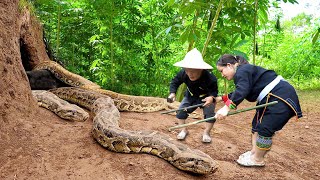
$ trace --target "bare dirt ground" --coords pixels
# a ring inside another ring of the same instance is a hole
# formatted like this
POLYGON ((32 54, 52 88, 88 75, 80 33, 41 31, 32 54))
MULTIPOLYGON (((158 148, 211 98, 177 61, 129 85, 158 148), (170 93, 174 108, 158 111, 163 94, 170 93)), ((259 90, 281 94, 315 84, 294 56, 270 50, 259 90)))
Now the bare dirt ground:
MULTIPOLYGON (((0 179, 131 179, 263 179, 320 179, 320 157, 319 153, 320 131, 320 108, 316 105, 320 102, 317 98, 320 94, 319 90, 311 92, 299 92, 301 102, 304 114, 303 118, 298 121, 291 119, 284 129, 275 135, 272 149, 267 155, 266 166, 262 168, 247 168, 238 166, 235 161, 239 155, 250 148, 250 128, 253 111, 243 113, 229 117, 225 120, 216 123, 212 132, 213 142, 209 144, 203 144, 200 139, 204 126, 200 124, 190 127, 190 133, 184 143, 191 147, 205 152, 218 162, 219 166, 218 170, 213 174, 202 176, 197 176, 189 174, 177 169, 166 161, 148 154, 126 154, 111 152, 105 149, 96 142, 91 135, 92 119, 82 122, 70 122, 59 118, 54 114, 42 108, 38 108, 38 112, 32 120, 18 119, 7 119, 3 115, 1 121, 2 125, 0 135, 0 179)), ((169 133, 168 128, 177 124, 175 117, 170 115, 162 115, 158 112, 150 113, 143 113, 121 112, 120 128, 134 130, 155 130, 169 135, 175 139, 178 130, 169 133)), ((253 103, 244 102, 238 108, 253 106, 253 103)))

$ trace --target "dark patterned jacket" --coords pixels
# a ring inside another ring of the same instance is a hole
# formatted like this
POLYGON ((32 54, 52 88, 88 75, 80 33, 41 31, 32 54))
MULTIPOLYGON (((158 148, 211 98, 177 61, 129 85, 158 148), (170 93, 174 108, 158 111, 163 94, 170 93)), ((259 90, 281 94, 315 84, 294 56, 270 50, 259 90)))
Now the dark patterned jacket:
POLYGON ((185 93, 185 96, 192 98, 204 98, 208 96, 212 96, 216 97, 218 93, 218 90, 217 79, 211 72, 207 70, 203 70, 202 73, 201 77, 197 80, 195 81, 191 81, 187 75, 184 69, 181 69, 181 71, 177 73, 177 74, 172 80, 170 84, 170 93, 176 93, 177 90, 179 86, 183 83, 187 84, 187 89, 185 93))
MULTIPOLYGON (((244 99, 245 99, 251 102, 255 102, 261 91, 271 82, 278 76, 273 70, 268 70, 261 67, 249 64, 243 64, 238 67, 234 76, 234 80, 235 88, 234 92, 228 94, 229 99, 236 105, 240 104, 244 99)), ((280 81, 278 85, 270 92, 277 95, 287 101, 293 106, 299 117, 302 117, 301 108, 299 102, 298 97, 294 89, 288 82, 284 81, 280 81)), ((262 102, 266 102, 266 97, 264 97, 262 102)))

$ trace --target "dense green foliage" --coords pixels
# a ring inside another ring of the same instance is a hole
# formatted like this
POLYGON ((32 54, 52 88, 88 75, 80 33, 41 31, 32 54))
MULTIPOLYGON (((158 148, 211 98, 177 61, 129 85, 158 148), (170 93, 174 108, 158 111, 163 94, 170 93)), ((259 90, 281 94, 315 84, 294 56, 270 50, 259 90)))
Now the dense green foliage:
MULTIPOLYGON (((81 75, 97 83, 107 89, 127 94, 166 97, 170 81, 179 69, 171 64, 182 59, 190 44, 202 50, 218 6, 219 0, 159 0, 79 0, 75 1, 71 0, 35 0, 31 1, 35 7, 37 14, 43 23, 47 40, 57 61, 62 62, 68 70, 81 75)), ((259 0, 258 13, 257 37, 259 50, 257 64, 274 70, 288 79, 298 88, 320 88, 318 75, 320 71, 319 62, 319 18, 302 16, 294 22, 303 20, 304 24, 280 22, 281 18, 274 20, 268 20, 268 8, 277 6, 278 0, 259 0), (304 29, 300 32, 294 32, 297 25, 304 29), (284 25, 275 27, 276 23, 284 25)), ((253 50, 254 6, 255 0, 221 0, 224 2, 205 54, 205 60, 214 66, 217 59, 221 54, 228 53, 242 55, 251 60, 253 50)), ((219 73, 214 68, 213 72, 219 79, 220 92, 223 92, 223 82, 219 73)), ((294 0, 284 0, 293 3, 297 2, 294 0)), ((232 82, 228 82, 229 86, 232 87, 232 82)))
MULTIPOLYGON (((279 74, 280 74, 293 84, 298 89, 320 89, 320 60, 320 40, 316 37, 320 30, 320 17, 316 18, 303 14, 301 14, 289 21, 284 22, 280 30, 272 31, 269 26, 269 31, 266 29, 267 33, 263 33, 260 40, 261 58, 258 64, 264 67, 275 70, 279 74)), ((277 20, 273 23, 276 24, 277 20)))

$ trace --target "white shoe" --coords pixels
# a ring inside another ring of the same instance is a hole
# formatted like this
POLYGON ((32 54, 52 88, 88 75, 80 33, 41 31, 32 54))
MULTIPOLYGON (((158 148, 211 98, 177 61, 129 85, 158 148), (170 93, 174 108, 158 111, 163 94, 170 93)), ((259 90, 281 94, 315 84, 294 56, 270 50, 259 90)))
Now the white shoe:
POLYGON ((238 159, 237 162, 239 165, 247 167, 261 167, 265 166, 265 163, 263 162, 256 162, 254 161, 250 158, 240 158, 242 159, 238 159))
POLYGON ((183 130, 177 135, 177 139, 180 140, 184 140, 186 137, 188 133, 188 131, 184 130, 183 130))
POLYGON ((239 156, 238 160, 245 158, 250 158, 252 154, 251 151, 248 151, 244 153, 239 156))
POLYGON ((210 143, 212 141, 211 137, 207 134, 204 134, 202 140, 202 142, 206 143, 210 143))

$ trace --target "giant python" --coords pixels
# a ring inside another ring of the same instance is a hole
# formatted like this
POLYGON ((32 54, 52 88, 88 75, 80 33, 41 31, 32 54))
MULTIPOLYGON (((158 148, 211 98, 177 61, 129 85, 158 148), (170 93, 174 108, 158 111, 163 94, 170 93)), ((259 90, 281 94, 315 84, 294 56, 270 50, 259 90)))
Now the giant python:
MULTIPOLYGON (((52 93, 64 100, 77 104, 86 108, 94 113, 92 134, 96 141, 107 149, 115 152, 130 153, 145 153, 157 156, 167 161, 180 170, 197 174, 206 174, 213 173, 217 168, 217 163, 208 155, 198 150, 192 149, 162 133, 155 131, 147 131, 143 130, 137 131, 131 131, 120 128, 118 123, 120 116, 119 111, 152 112, 166 109, 168 105, 165 99, 161 98, 125 95, 102 89, 94 83, 80 76, 68 71, 54 61, 45 61, 35 66, 35 70, 45 69, 51 72, 59 79, 72 87, 64 87, 48 90, 52 93)), ((39 96, 39 93, 33 93, 39 105, 55 112, 57 105, 51 105, 50 98, 45 98, 45 95, 39 96)), ((41 90, 40 94, 44 94, 41 90)))

